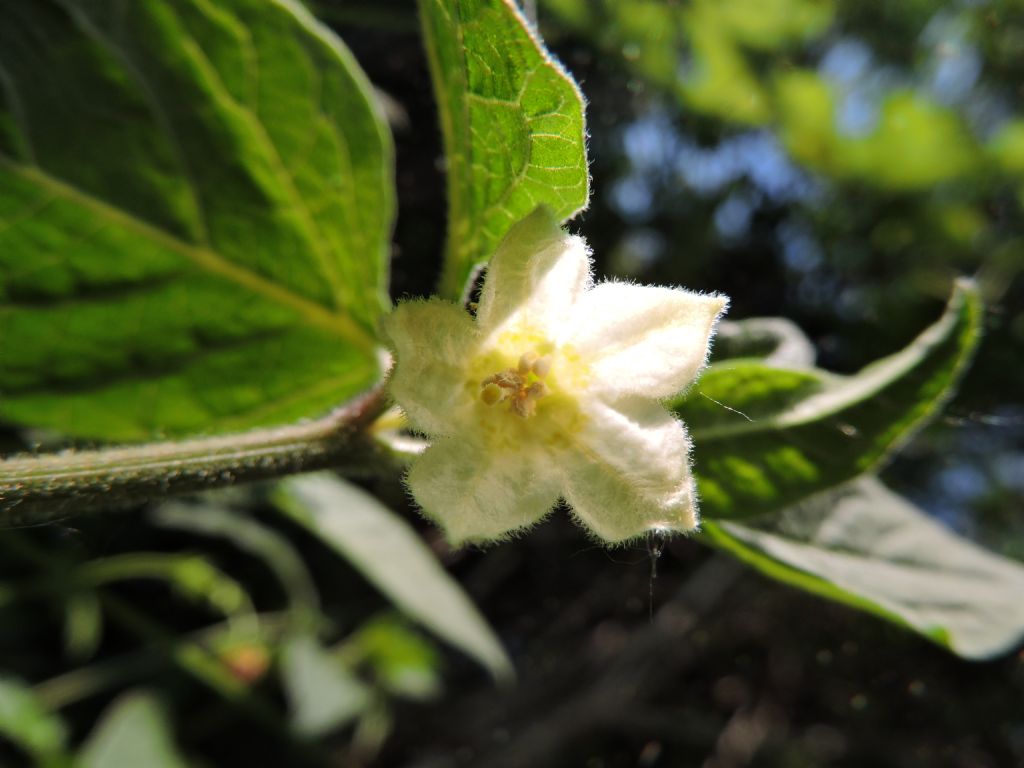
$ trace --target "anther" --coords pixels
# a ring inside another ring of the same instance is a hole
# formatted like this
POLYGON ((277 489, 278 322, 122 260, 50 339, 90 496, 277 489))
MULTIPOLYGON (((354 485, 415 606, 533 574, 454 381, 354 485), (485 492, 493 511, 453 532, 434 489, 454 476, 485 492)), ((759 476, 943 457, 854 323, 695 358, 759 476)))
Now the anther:
POLYGON ((515 397, 512 403, 512 408, 515 413, 521 417, 527 418, 535 414, 536 406, 536 400, 527 396, 515 397))
POLYGON ((552 362, 550 356, 543 356, 532 361, 531 370, 537 377, 543 379, 550 371, 552 362))
POLYGON ((495 404, 504 398, 504 394, 502 388, 494 382, 490 382, 483 386, 480 397, 485 404, 490 406, 495 404))
POLYGON ((490 375, 481 382, 480 398, 486 405, 491 406, 506 400, 510 402, 510 409, 521 417, 529 417, 535 414, 537 401, 549 394, 549 388, 542 379, 547 375, 551 367, 551 360, 549 356, 540 356, 535 352, 531 351, 522 355, 516 368, 509 368, 490 375))
POLYGON ((549 390, 546 384, 540 380, 531 385, 526 391, 526 398, 530 400, 537 400, 547 395, 549 390))
POLYGON ((525 375, 530 372, 532 367, 538 359, 537 353, 531 351, 523 354, 521 357, 518 364, 518 372, 525 375))

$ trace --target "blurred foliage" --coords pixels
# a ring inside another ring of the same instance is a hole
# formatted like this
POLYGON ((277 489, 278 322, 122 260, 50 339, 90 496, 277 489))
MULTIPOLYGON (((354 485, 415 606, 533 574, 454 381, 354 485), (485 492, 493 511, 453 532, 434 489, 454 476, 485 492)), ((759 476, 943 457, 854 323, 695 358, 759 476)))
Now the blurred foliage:
MULTIPOLYGON (((84 702, 102 702, 123 689, 144 686, 174 700, 173 710, 142 694, 123 694, 94 726, 77 759, 92 765, 179 765, 172 745, 183 741, 221 763, 245 759, 254 764, 321 765, 341 728, 355 726, 345 749, 364 760, 375 752, 392 727, 391 711, 398 700, 431 701, 441 692, 440 655, 433 644, 387 607, 333 552, 331 544, 261 501, 263 493, 249 490, 156 507, 148 524, 136 523, 129 532, 121 520, 92 523, 81 530, 64 528, 1 532, 0 651, 8 671, 0 683, 0 735, 41 766, 69 765, 68 732, 81 734, 94 716, 84 702), (85 648, 60 645, 60 623, 70 624, 75 601, 84 594, 95 607, 98 637, 85 648), (197 707, 216 714, 209 728, 193 710, 197 707), (279 698, 288 701, 289 725, 281 723, 279 698)), ((445 580, 433 590, 459 590, 439 568, 436 577, 422 574, 414 587, 427 595, 433 578, 445 580)), ((403 559, 428 558, 419 539, 409 535, 403 559)), ((21 764, 0 738, 0 765, 21 764)), ((445 634, 457 638, 461 624, 448 621, 445 634)))

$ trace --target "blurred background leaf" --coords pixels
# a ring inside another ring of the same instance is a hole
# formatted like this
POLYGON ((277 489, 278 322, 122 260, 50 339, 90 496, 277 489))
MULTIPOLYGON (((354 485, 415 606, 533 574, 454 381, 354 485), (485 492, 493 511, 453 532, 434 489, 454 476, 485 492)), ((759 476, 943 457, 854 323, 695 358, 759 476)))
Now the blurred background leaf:
POLYGON ((229 508, 208 504, 185 504, 169 502, 159 506, 153 513, 153 519, 157 524, 203 535, 221 537, 263 562, 272 570, 288 595, 289 607, 298 625, 314 622, 320 608, 316 586, 301 557, 288 540, 276 531, 229 508))
POLYGON ((87 740, 75 764, 83 768, 112 768, 116 766, 145 766, 149 768, 186 768, 189 764, 179 752, 176 746, 171 726, 162 708, 154 698, 147 693, 126 693, 111 705, 87 740))
POLYGON ((308 635, 299 635, 290 639, 283 647, 282 678, 290 703, 292 723, 299 734, 309 737, 319 736, 346 724, 358 716, 369 705, 369 690, 337 660, 308 635))
POLYGON ((0 735, 17 746, 43 768, 55 768, 69 763, 66 751, 67 731, 60 717, 50 712, 37 698, 29 686, 7 675, 0 677, 0 735))
POLYGON ((309 529, 350 562, 403 612, 478 661, 498 680, 508 680, 512 674, 511 664, 498 639, 456 582, 445 572, 433 554, 411 528, 371 495, 328 474, 315 474, 295 477, 283 482, 276 497, 277 503, 290 518, 309 529))
POLYGON ((391 138, 370 94, 367 80, 344 45, 295 1, 133 4, 46 0, 0 5, 0 214, 6 222, 0 232, 0 416, 12 422, 93 438, 135 440, 166 434, 215 431, 313 416, 365 389, 378 378, 375 326, 386 305, 387 262, 394 204, 391 138))

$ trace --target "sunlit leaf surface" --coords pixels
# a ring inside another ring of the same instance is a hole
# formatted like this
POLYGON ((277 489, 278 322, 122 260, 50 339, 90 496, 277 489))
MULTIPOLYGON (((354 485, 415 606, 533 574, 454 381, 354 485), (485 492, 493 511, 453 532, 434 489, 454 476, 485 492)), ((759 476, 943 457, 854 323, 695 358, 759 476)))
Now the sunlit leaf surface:
POLYGON ((694 445, 694 466, 704 519, 745 518, 779 511, 804 498, 840 484, 874 468, 930 418, 948 398, 980 338, 981 306, 977 290, 970 282, 959 282, 943 317, 902 351, 872 364, 854 376, 839 377, 814 369, 772 367, 756 359, 727 360, 711 366, 685 398, 675 404, 676 411, 690 427, 694 445))
POLYGON ((441 292, 451 298, 459 298, 474 268, 490 257, 509 228, 540 204, 547 205, 560 219, 568 218, 585 206, 589 195, 582 97, 572 79, 551 59, 510 0, 420 0, 424 34, 431 65, 448 162, 449 227, 447 253, 441 292))
POLYGON ((378 376, 374 338, 383 300, 393 205, 390 138, 370 99, 368 84, 343 44, 292 0, 134 3, 105 0, 0 3, 0 392, 0 418, 81 436, 125 440, 170 433, 219 430, 315 415, 364 389, 378 376))

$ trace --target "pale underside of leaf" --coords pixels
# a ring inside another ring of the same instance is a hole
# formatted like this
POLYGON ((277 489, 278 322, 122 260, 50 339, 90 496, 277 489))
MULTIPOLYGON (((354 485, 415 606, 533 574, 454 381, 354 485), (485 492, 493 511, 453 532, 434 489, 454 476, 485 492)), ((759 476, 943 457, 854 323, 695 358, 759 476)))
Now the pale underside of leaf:
POLYGON ((276 498, 278 505, 296 521, 304 526, 343 556, 402 611, 478 661, 497 679, 508 679, 512 674, 511 665, 497 638, 457 583, 448 575, 412 529, 372 496, 328 474, 315 474, 292 478, 282 484, 276 498))
POLYGON ((825 493, 776 517, 756 520, 753 525, 725 521, 706 523, 703 538, 771 576, 820 595, 875 613, 912 629, 966 658, 985 659, 1013 649, 1024 637, 1024 566, 980 548, 952 533, 873 478, 865 477, 845 488, 825 493))
POLYGON ((168 719, 163 709, 153 697, 144 693, 130 693, 123 695, 110 706, 88 739, 75 764, 83 768, 106 768, 110 766, 135 765, 151 768, 186 768, 187 762, 177 749, 168 719))

